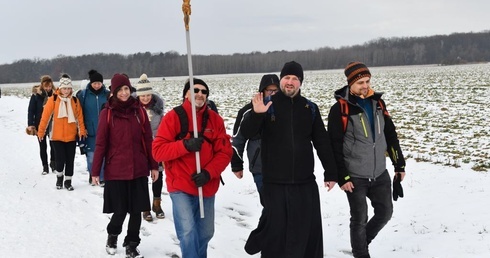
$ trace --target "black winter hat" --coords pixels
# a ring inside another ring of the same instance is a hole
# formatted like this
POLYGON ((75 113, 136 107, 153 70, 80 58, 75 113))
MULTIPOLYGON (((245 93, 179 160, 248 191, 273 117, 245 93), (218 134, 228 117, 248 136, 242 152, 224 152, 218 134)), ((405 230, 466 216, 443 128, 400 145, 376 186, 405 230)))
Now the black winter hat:
POLYGON ((303 82, 304 77, 303 70, 302 66, 298 63, 294 61, 290 61, 290 62, 285 63, 281 71, 280 76, 281 80, 284 76, 289 75, 294 75, 298 77, 301 83, 303 82))
POLYGON ((358 80, 364 77, 371 77, 371 74, 369 70, 366 65, 360 62, 356 61, 357 62, 349 62, 344 71, 344 73, 347 78, 348 85, 350 86, 356 82, 358 80))
POLYGON ((96 82, 100 82, 103 83, 103 76, 95 70, 93 69, 91 69, 88 73, 89 75, 90 83, 96 82))
MULTIPOLYGON (((199 84, 204 86, 208 91, 207 98, 209 95, 209 89, 207 84, 202 80, 197 78, 193 78, 194 85, 199 84)), ((183 95, 182 96, 184 100, 186 92, 190 89, 190 80, 188 79, 185 84, 183 91, 183 95)))
POLYGON ((260 82, 259 88, 259 92, 263 92, 267 86, 271 85, 275 85, 279 87, 280 83, 279 81, 279 77, 275 74, 267 74, 263 76, 260 82))

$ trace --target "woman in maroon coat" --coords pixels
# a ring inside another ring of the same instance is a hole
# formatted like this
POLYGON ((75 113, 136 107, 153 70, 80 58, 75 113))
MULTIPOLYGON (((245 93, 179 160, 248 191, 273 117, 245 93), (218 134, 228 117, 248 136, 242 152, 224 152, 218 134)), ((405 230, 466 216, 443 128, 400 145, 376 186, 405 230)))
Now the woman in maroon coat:
POLYGON ((146 113, 137 99, 131 96, 131 84, 126 76, 116 73, 111 80, 111 97, 99 117, 99 125, 97 131, 96 143, 92 171, 92 182, 99 185, 99 176, 102 165, 104 165, 105 177, 103 213, 113 213, 107 228, 108 236, 106 251, 110 254, 115 254, 117 245, 117 237, 122 231, 122 227, 127 213, 130 214, 127 233, 123 245, 126 249, 126 257, 139 257, 139 252, 136 247, 140 244, 139 231, 141 224, 141 212, 150 210, 150 205, 148 185, 148 177, 150 169, 153 182, 158 178, 158 165, 151 155, 152 139, 152 130, 146 113))

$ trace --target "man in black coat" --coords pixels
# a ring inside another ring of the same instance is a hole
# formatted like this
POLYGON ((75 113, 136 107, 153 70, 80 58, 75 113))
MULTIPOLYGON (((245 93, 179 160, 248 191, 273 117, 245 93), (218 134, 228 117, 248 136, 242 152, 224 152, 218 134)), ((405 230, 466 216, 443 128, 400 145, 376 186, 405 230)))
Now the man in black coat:
POLYGON ((325 171, 324 176, 325 185, 329 190, 333 188, 337 180, 337 170, 332 151, 329 137, 317 106, 312 102, 301 96, 300 90, 303 80, 303 70, 301 65, 293 61, 285 64, 280 75, 280 91, 264 102, 262 93, 256 94, 252 101, 253 109, 250 115, 241 124, 243 136, 249 139, 258 133, 262 135, 261 151, 263 175, 263 186, 262 193, 264 209, 257 228, 252 231, 245 246, 246 252, 250 254, 261 252, 261 258, 292 257, 301 258, 305 257, 314 258, 323 258, 322 224, 320 207, 319 192, 314 173, 314 155, 312 146, 314 147, 325 171))

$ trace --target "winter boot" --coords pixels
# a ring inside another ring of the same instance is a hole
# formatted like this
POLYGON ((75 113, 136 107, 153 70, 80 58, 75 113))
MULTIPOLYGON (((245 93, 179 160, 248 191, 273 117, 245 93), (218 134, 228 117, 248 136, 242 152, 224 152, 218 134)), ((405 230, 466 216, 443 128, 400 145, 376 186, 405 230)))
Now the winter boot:
POLYGON ((165 218, 165 214, 161 208, 161 198, 159 197, 154 197, 154 198, 152 206, 152 211, 155 212, 156 216, 158 219, 162 219, 165 218))
POLYGON ((49 169, 48 165, 43 165, 43 170, 42 175, 45 175, 49 173, 49 169))
POLYGON ((109 255, 113 255, 116 253, 117 247, 117 241, 118 235, 116 235, 108 234, 108 236, 106 244, 106 250, 109 255))
POLYGON ((63 185, 63 171, 60 172, 56 171, 57 177, 57 179, 56 186, 58 190, 62 189, 63 185))
POLYGON ((72 185, 72 179, 71 181, 72 177, 71 176, 67 176, 65 181, 64 184, 65 188, 69 191, 73 191, 74 189, 72 185))
POLYGON ((139 243, 135 242, 129 242, 129 244, 124 243, 126 250, 126 258, 144 258, 144 256, 142 256, 137 248, 137 247, 139 243))
POLYGON ((153 220, 153 218, 150 212, 151 211, 146 211, 142 212, 142 215, 143 219, 149 222, 152 222, 153 220))

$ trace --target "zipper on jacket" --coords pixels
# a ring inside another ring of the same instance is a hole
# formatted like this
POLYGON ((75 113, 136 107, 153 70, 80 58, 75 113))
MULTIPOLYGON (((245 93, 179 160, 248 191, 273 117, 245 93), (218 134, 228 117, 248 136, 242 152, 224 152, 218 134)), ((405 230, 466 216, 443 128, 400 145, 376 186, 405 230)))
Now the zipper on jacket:
MULTIPOLYGON (((294 125, 293 121, 294 105, 294 100, 291 98, 290 118, 291 122, 290 124, 291 126, 291 138, 292 150, 296 149, 295 148, 294 143, 294 125)), ((293 155, 292 159, 293 163, 291 169, 292 177, 292 181, 294 184, 295 180, 295 175, 294 171, 295 165, 295 158, 293 155)), ((294 152, 293 150, 293 154, 294 156, 294 152)))
POLYGON ((378 128, 378 133, 380 136, 381 132, 380 121, 378 112, 376 112, 376 116, 378 128))
POLYGON ((368 136, 366 125, 363 119, 362 114, 361 112, 359 115, 361 124, 362 124, 365 137, 367 138, 368 136))

